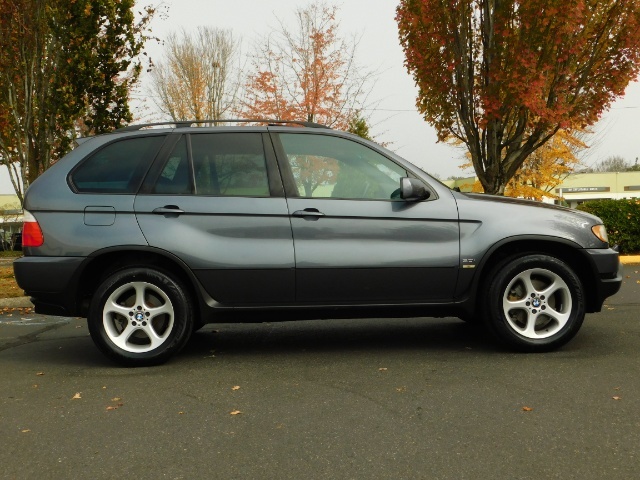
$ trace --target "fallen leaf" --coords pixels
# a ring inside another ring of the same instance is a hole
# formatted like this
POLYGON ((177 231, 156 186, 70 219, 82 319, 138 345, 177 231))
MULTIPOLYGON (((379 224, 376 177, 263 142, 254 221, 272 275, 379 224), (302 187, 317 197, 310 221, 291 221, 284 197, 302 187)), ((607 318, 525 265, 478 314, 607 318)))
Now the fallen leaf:
POLYGON ((116 406, 107 406, 106 409, 106 411, 110 411, 115 410, 119 407, 116 406))
POLYGON ((233 391, 239 390, 240 388, 240 386, 234 386, 230 389, 233 391))
POLYGON ((72 398, 73 399, 79 399, 83 398, 81 396, 81 392, 79 392, 75 394, 72 398))
POLYGON ((612 399, 617 400, 621 400, 621 397, 619 396, 613 396, 612 399))
POLYGON ((525 406, 521 408, 523 409, 522 410, 526 412, 534 411, 532 407, 525 406))
POLYGON ((121 401, 121 398, 119 397, 115 397, 110 400, 113 402, 117 402, 121 401))
POLYGON ((44 372, 38 372, 37 371, 36 376, 43 376, 44 374, 44 372))
POLYGON ((179 411, 178 413, 179 415, 183 415, 185 413, 183 411, 179 411))
POLYGON ((235 415, 233 416, 241 414, 242 412, 238 410, 233 410, 235 411, 230 412, 230 415, 235 415))
POLYGON ((382 372, 382 371, 386 371, 389 369, 385 367, 380 367, 382 368, 377 369, 382 372))
POLYGON ((402 393, 406 392, 407 388, 405 387, 398 387, 397 386, 396 391, 402 393))
POLYGON ((28 433, 32 431, 29 429, 24 429, 20 431, 22 432, 20 433, 28 433))

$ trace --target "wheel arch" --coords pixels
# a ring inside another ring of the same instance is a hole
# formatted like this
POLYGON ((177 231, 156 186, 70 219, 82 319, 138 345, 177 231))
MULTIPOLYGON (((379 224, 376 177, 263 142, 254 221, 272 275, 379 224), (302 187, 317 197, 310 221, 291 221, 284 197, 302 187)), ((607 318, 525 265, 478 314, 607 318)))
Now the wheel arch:
POLYGON ((158 249, 146 247, 118 247, 101 250, 89 257, 78 276, 77 303, 81 316, 87 315, 91 298, 98 287, 107 277, 118 271, 133 267, 151 267, 172 275, 184 285, 192 302, 196 322, 200 318, 204 307, 202 299, 204 292, 199 282, 186 264, 169 252, 158 249))
POLYGON ((585 306, 586 312, 597 311, 598 306, 596 301, 597 293, 596 281, 587 281, 595 274, 591 261, 578 245, 573 242, 562 239, 552 239, 548 237, 517 237, 519 238, 506 239, 494 245, 482 259, 478 266, 472 290, 474 297, 470 304, 475 311, 479 308, 482 301, 480 293, 491 275, 494 267, 507 258, 518 255, 531 254, 542 254, 552 256, 564 262, 574 271, 581 281, 584 290, 586 302, 585 306))

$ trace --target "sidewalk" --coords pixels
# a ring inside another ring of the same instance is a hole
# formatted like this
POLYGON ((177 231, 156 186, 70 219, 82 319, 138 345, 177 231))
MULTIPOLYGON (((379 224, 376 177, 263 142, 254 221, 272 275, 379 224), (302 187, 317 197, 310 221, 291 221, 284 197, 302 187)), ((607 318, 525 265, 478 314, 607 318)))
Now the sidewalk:
MULTIPOLYGON (((30 301, 29 297, 23 296, 25 297, 5 298, 0 298, 0 308, 33 308, 33 305, 30 301)), ((640 265, 640 255, 625 255, 619 257, 622 264, 629 265, 633 265, 635 264, 640 265)))

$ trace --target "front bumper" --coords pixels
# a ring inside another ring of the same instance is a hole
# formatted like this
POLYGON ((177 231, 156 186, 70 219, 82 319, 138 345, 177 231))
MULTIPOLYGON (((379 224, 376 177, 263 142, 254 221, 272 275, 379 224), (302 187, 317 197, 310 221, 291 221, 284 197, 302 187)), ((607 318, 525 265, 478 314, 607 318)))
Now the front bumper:
POLYGON ((618 252, 612 249, 587 249, 585 252, 594 268, 594 272, 597 276, 595 284, 595 293, 594 297, 590 299, 591 303, 588 311, 599 312, 601 309, 605 299, 617 293, 621 287, 623 275, 623 267, 619 260, 619 256, 618 252))
POLYGON ((16 259, 13 264, 16 281, 30 298, 35 307, 35 312, 41 314, 69 316, 78 315, 77 302, 77 279, 81 264, 85 261, 85 257, 47 257, 29 256, 16 259))

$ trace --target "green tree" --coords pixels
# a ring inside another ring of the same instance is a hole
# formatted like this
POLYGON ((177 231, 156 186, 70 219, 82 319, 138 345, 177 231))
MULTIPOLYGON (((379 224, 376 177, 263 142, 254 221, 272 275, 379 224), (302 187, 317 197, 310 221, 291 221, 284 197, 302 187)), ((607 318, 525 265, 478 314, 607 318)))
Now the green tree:
POLYGON ((359 136, 362 138, 373 141, 373 138, 371 137, 370 130, 369 126, 365 118, 363 118, 358 112, 350 119, 347 130, 348 132, 359 136))
POLYGON ((137 20, 134 15, 134 0, 0 0, 0 164, 7 165, 14 188, 21 202, 25 188, 62 155, 68 151, 79 129, 86 133, 101 133, 126 124, 132 117, 128 103, 128 91, 138 80, 142 67, 139 55, 147 38, 147 27, 155 12, 151 7, 145 8, 137 20))
POLYGON ((396 12, 400 39, 405 53, 407 69, 413 76, 419 89, 417 107, 427 121, 435 126, 440 140, 455 139, 465 144, 471 156, 473 166, 485 192, 503 195, 508 183, 529 155, 548 141, 560 129, 583 128, 594 123, 616 97, 622 95, 629 82, 637 77, 640 70, 640 1, 630 0, 401 0, 396 12))

